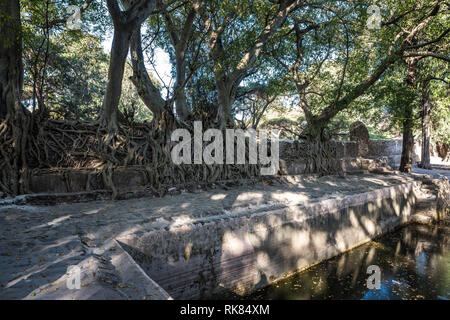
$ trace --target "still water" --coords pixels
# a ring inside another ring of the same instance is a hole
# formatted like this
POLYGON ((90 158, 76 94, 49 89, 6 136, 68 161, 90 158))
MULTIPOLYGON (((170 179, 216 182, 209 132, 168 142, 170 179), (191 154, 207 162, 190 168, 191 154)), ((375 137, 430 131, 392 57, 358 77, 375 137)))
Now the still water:
POLYGON ((333 258, 271 285, 252 294, 244 299, 365 299, 369 300, 406 299, 427 299, 446 300, 450 299, 450 226, 434 226, 410 225, 385 235, 337 257, 333 258), (368 289, 367 284, 368 275, 367 268, 371 265, 379 266, 381 273, 381 289, 368 289))

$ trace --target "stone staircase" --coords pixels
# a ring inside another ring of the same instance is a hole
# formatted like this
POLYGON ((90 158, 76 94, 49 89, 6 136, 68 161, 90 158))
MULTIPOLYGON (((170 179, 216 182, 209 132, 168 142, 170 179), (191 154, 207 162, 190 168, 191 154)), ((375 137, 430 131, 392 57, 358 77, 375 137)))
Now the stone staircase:
POLYGON ((441 222, 447 225, 450 225, 450 184, 448 180, 440 178, 441 179, 434 178, 430 176, 415 176, 420 183, 420 187, 416 194, 417 200, 416 202, 415 213, 412 218, 413 223, 414 222, 425 224, 432 224, 437 222, 441 222))

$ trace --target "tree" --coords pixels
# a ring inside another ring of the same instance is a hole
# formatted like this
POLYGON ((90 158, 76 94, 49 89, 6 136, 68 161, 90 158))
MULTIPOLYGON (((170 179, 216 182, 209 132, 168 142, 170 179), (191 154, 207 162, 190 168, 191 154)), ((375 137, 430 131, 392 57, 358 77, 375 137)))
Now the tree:
POLYGON ((429 81, 423 81, 421 90, 422 92, 422 138, 421 161, 420 166, 424 169, 431 169, 430 145, 431 131, 431 105, 430 94, 429 81))
MULTIPOLYGON (((196 59, 195 55, 198 55, 199 47, 203 41, 198 35, 194 38, 196 13, 189 2, 182 2, 174 1, 168 5, 160 4, 157 8, 159 14, 153 16, 153 19, 149 19, 146 32, 151 38, 153 43, 167 49, 173 58, 172 60, 175 67, 175 84, 172 93, 167 98, 163 98, 160 91, 153 84, 146 68, 145 61, 144 52, 142 48, 142 42, 141 29, 139 28, 133 33, 131 44, 131 55, 133 70, 133 77, 131 78, 136 87, 141 98, 154 115, 156 119, 160 118, 162 113, 167 111, 172 112, 175 103, 176 109, 176 114, 180 120, 186 120, 191 111, 187 99, 185 89, 192 75, 196 69, 195 65, 196 59), (194 60, 189 65, 187 59, 188 57, 194 60)), ((167 88, 168 91, 172 88, 167 88)))
POLYGON ((48 86, 46 82, 51 73, 48 68, 52 69, 51 60, 55 58, 55 51, 62 52, 60 45, 62 38, 75 40, 83 38, 83 34, 88 33, 95 37, 100 39, 108 25, 104 19, 105 13, 101 4, 92 0, 85 1, 79 0, 22 0, 21 14, 24 18, 22 22, 22 31, 24 43, 25 81, 27 88, 26 96, 27 104, 32 106, 32 112, 37 112, 42 119, 48 118, 49 114, 46 103, 48 86), (79 30, 69 30, 68 26, 68 22, 71 15, 66 10, 70 5, 74 5, 79 8, 83 19, 79 30))
MULTIPOLYGON (((274 40, 268 53, 273 59, 276 65, 282 67, 295 86, 299 99, 299 105, 304 112, 308 125, 307 135, 311 137, 310 143, 326 145, 322 134, 329 121, 341 112, 347 109, 359 99, 370 92, 371 88, 379 81, 383 80, 383 74, 403 59, 410 61, 417 59, 418 50, 429 56, 443 56, 430 52, 433 47, 442 42, 449 30, 441 21, 445 19, 446 11, 442 1, 427 1, 418 6, 415 1, 396 3, 389 1, 382 2, 391 10, 384 13, 386 17, 381 23, 381 29, 376 31, 376 35, 370 33, 366 26, 367 18, 367 4, 358 1, 351 4, 330 6, 325 2, 319 2, 304 11, 289 18, 285 27, 274 40), (315 138, 323 141, 314 142, 315 138), (423 42, 414 41, 420 38, 423 42)), ((405 125, 405 141, 404 148, 408 148, 411 142, 408 138, 411 124, 406 120, 405 125)), ((405 151, 404 164, 410 159, 410 152, 405 151)), ((405 106, 404 118, 408 118, 408 107, 405 106)), ((312 163, 327 162, 314 159, 312 163)), ((325 166, 314 170, 327 170, 325 166)), ((409 78, 409 82, 416 81, 409 78)), ((414 63, 409 68, 413 69, 414 63)))
MULTIPOLYGON (((400 167, 400 171, 410 173, 412 170, 413 162, 413 145, 414 147, 413 130, 412 132, 414 118, 413 120, 414 99, 411 102, 404 105, 403 120, 403 142, 401 160, 400 167)), ((405 77, 405 83, 410 87, 413 93, 417 88, 418 59, 416 57, 412 57, 407 59, 407 73, 405 77)))
MULTIPOLYGON (((420 66, 419 63, 421 59, 428 58, 439 59, 450 63, 450 58, 440 53, 440 51, 447 52, 448 46, 443 41, 450 31, 450 26, 444 21, 448 21, 448 5, 442 1, 428 2, 423 7, 424 14, 415 20, 416 25, 409 34, 407 38, 409 47, 404 52, 407 64, 407 74, 404 81, 415 90, 417 90, 419 71, 420 66)), ((400 167, 400 171, 410 173, 412 170, 412 162, 413 146, 414 142, 412 128, 413 104, 405 105, 403 128, 403 147, 400 167)), ((429 147, 427 123, 429 103, 427 89, 424 87, 423 104, 425 121, 424 138, 425 148, 429 147)), ((423 152, 424 157, 428 159, 424 159, 424 166, 429 167, 429 157, 427 152, 423 152)))
POLYGON ((118 109, 121 93, 122 83, 126 59, 128 54, 131 38, 133 34, 149 16, 155 7, 157 0, 137 0, 130 3, 131 5, 126 11, 122 11, 117 0, 107 0, 107 6, 113 22, 114 27, 114 31, 108 75, 108 81, 102 107, 102 113, 101 122, 106 127, 109 132, 118 132, 118 109))
POLYGON ((19 1, 1 0, 0 5, 0 110, 0 152, 1 156, 0 163, 0 189, 10 194, 15 194, 28 191, 23 188, 22 180, 27 178, 26 147, 29 123, 29 118, 21 102, 23 83, 22 46, 22 36, 20 10, 20 6, 19 1))
POLYGON ((54 119, 79 120, 93 120, 99 116, 106 83, 108 60, 108 55, 103 52, 98 38, 89 35, 73 36, 64 32, 49 38, 49 48, 46 60, 46 71, 43 77, 35 78, 33 69, 42 69, 42 63, 35 63, 36 57, 33 50, 24 51, 25 73, 25 83, 23 99, 29 109, 37 111, 34 103, 35 99, 35 87, 39 88, 40 105, 47 109, 49 118, 54 119), (41 82, 45 85, 40 87, 41 82), (39 85, 35 84, 37 79, 39 85))
POLYGON ((217 93, 217 111, 216 121, 221 128, 234 124, 232 114, 232 106, 235 100, 237 90, 242 80, 248 75, 250 68, 254 66, 259 57, 263 52, 263 48, 275 33, 283 24, 288 16, 290 14, 300 7, 303 1, 299 0, 287 0, 265 6, 253 6, 247 3, 230 1, 212 1, 207 3, 199 1, 194 1, 194 7, 204 22, 204 28, 207 32, 209 55, 212 61, 215 82, 217 93), (259 21, 251 26, 251 31, 245 31, 249 21, 247 19, 259 21), (264 20, 266 23, 257 23, 264 20), (223 35, 228 35, 226 40, 223 35))
POLYGON ((241 128, 245 129, 249 127, 256 130, 264 116, 270 108, 270 107, 281 94, 281 89, 273 82, 267 85, 251 84, 238 90, 236 101, 233 112, 235 120, 239 123, 241 128))
MULTIPOLYGON (((424 169, 431 169, 431 156, 430 152, 432 147, 432 137, 440 134, 439 122, 449 121, 444 113, 439 121, 436 121, 433 129, 432 114, 442 112, 445 108, 445 104, 449 107, 445 99, 439 99, 439 95, 445 96, 448 91, 449 82, 448 79, 448 69, 447 62, 445 61, 433 58, 421 60, 419 79, 419 97, 421 108, 421 124, 422 142, 420 167, 424 169), (443 110, 436 106, 436 103, 442 103, 443 110)), ((450 136, 450 133, 443 131, 444 136, 450 136)), ((435 141, 436 144, 443 141, 435 141)))

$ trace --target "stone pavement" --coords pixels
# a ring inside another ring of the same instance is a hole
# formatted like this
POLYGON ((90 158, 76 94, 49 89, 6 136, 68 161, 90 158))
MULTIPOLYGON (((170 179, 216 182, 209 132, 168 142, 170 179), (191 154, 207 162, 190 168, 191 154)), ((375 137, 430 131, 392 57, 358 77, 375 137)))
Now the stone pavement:
POLYGON ((342 198, 346 196, 413 181, 413 177, 406 175, 368 175, 358 174, 343 176, 286 176, 281 181, 255 185, 226 188, 219 188, 199 193, 187 193, 159 198, 145 198, 115 201, 108 200, 47 206, 15 205, 0 205, 0 299, 170 299, 169 295, 148 277, 120 246, 114 239, 133 233, 138 234, 143 230, 168 228, 202 218, 245 211, 249 214, 279 207, 294 205, 308 201, 320 201, 326 198, 342 198), (82 286, 80 290, 69 290, 66 285, 68 266, 78 265, 82 271, 82 286))
POLYGON ((413 173, 424 174, 436 176, 444 176, 448 178, 450 181, 450 168, 449 166, 449 170, 439 169, 427 170, 415 167, 413 169, 413 173))

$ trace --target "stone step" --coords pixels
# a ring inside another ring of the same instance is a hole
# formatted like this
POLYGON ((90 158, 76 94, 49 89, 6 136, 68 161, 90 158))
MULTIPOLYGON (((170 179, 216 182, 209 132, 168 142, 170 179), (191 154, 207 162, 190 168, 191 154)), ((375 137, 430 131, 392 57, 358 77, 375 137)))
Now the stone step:
POLYGON ((93 191, 80 192, 66 193, 46 193, 28 194, 17 196, 13 198, 8 198, 0 200, 0 205, 23 205, 27 204, 34 205, 54 205, 60 203, 65 203, 80 202, 100 200, 109 200, 111 197, 112 191, 108 190, 97 190, 93 191))
POLYGON ((418 199, 418 201, 416 203, 416 209, 423 208, 431 208, 431 207, 435 208, 436 206, 436 198, 432 199, 418 199))
POLYGON ((437 189, 435 185, 433 184, 422 184, 421 188, 422 190, 426 190, 437 191, 437 189))

